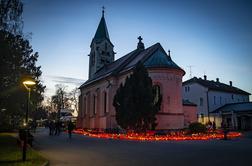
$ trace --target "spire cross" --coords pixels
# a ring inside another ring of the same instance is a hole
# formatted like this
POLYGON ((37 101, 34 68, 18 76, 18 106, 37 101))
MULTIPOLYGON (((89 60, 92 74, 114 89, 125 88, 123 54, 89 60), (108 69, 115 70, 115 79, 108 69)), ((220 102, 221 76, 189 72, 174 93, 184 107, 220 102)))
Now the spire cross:
POLYGON ((104 12, 105 8, 106 7, 102 6, 102 16, 104 16, 104 12))
POLYGON ((170 50, 168 50, 168 56, 170 56, 170 50))
POLYGON ((139 41, 140 42, 144 39, 140 36, 138 37, 139 41))

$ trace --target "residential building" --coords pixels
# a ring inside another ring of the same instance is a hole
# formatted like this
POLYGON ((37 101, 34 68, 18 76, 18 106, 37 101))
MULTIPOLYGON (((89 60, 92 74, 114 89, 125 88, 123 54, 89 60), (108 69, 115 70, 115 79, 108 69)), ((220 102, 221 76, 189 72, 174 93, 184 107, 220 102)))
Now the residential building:
POLYGON ((249 96, 251 94, 234 86, 233 85, 231 80, 228 85, 220 82, 219 78, 216 79, 216 81, 211 80, 207 80, 207 76, 205 75, 204 74, 204 79, 195 77, 184 82, 183 83, 183 99, 186 99, 191 101, 192 102, 197 104, 197 111, 198 121, 202 123, 206 123, 210 120, 211 121, 215 121, 219 127, 221 123, 221 119, 217 120, 215 116, 210 116, 210 113, 223 106, 226 104, 244 102, 249 102, 249 96))

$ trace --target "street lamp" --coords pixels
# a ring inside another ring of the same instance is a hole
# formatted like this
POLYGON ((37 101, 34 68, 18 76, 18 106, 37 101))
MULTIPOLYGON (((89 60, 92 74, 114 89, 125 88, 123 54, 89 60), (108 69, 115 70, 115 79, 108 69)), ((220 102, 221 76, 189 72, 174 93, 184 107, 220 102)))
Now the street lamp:
POLYGON ((29 110, 30 98, 31 87, 35 85, 36 83, 32 80, 27 80, 23 81, 23 84, 28 91, 27 107, 25 118, 25 135, 24 139, 23 152, 23 161, 27 160, 26 159, 26 151, 27 147, 28 131, 28 114, 29 110))

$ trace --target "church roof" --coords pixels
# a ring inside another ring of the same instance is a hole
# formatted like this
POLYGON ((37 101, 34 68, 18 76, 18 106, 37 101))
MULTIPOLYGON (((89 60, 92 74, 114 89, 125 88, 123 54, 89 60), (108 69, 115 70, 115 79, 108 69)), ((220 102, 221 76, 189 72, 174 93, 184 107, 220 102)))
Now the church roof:
POLYGON ((85 86, 109 76, 115 76, 130 70, 134 68, 138 62, 142 62, 147 68, 165 68, 176 69, 181 71, 185 74, 184 70, 180 68, 177 64, 173 62, 170 56, 168 56, 160 44, 161 43, 157 43, 145 49, 136 49, 122 57, 111 63, 102 67, 101 69, 96 72, 93 78, 86 81, 80 88, 84 87, 85 86))
POLYGON ((100 21, 100 22, 97 29, 94 37, 93 40, 97 40, 104 39, 104 38, 109 40, 109 34, 107 29, 106 22, 103 14, 100 21))
POLYGON ((233 93, 249 95, 251 94, 247 92, 240 89, 236 87, 225 84, 218 81, 208 80, 207 80, 200 78, 195 77, 193 78, 188 80, 184 82, 183 81, 183 86, 191 83, 197 83, 209 89, 210 90, 226 92, 233 93))

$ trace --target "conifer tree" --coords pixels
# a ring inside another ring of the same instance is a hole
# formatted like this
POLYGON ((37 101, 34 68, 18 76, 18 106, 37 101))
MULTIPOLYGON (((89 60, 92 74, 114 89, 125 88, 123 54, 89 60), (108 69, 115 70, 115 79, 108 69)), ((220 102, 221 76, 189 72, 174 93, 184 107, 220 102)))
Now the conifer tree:
POLYGON ((153 88, 152 81, 148 74, 147 70, 142 63, 138 63, 134 69, 133 74, 126 78, 124 85, 121 84, 116 93, 114 97, 113 104, 115 108, 116 112, 116 118, 117 122, 122 128, 136 131, 137 132, 144 132, 147 130, 156 128, 156 120, 155 116, 160 109, 161 101, 161 96, 159 93, 157 97, 156 91, 153 88))

